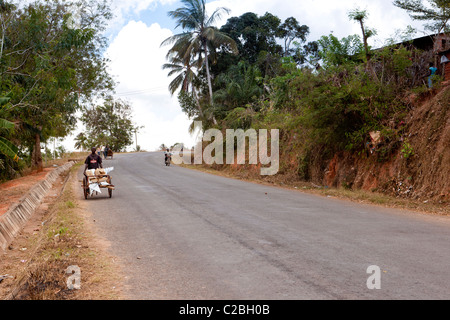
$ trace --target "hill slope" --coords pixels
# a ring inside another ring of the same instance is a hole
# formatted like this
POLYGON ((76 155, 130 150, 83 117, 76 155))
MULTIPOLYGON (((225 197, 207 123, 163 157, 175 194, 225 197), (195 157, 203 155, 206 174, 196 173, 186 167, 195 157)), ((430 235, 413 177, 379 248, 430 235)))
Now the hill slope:
POLYGON ((423 102, 416 102, 414 107, 405 118, 405 125, 402 139, 398 142, 401 146, 385 161, 380 163, 373 157, 362 158, 355 155, 344 154, 337 154, 329 164, 328 169, 324 175, 322 183, 331 186, 350 186, 354 188, 361 188, 367 190, 375 190, 403 197, 418 199, 430 199, 448 201, 450 196, 450 86, 446 86, 435 95, 423 102))

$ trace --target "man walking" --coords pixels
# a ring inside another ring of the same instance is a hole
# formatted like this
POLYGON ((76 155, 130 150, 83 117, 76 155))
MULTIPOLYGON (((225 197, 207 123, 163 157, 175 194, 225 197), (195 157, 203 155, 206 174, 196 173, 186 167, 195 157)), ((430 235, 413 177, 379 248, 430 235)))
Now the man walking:
POLYGON ((97 148, 93 147, 92 147, 91 151, 92 153, 88 156, 87 157, 85 161, 85 166, 84 173, 85 175, 86 170, 96 169, 101 168, 103 168, 102 163, 102 158, 96 152, 97 148))

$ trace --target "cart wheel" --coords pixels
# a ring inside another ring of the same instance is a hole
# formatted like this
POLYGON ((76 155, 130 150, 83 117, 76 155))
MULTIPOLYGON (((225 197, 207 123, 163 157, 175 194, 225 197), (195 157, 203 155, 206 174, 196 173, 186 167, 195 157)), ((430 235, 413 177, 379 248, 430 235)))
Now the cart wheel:
MULTIPOLYGON (((109 198, 113 197, 112 196, 112 190, 113 189, 109 188, 108 189, 109 198)), ((108 183, 111 184, 112 179, 110 178, 108 183)))
POLYGON ((88 197, 88 191, 86 177, 84 177, 83 182, 83 188, 84 198, 87 199, 88 197))

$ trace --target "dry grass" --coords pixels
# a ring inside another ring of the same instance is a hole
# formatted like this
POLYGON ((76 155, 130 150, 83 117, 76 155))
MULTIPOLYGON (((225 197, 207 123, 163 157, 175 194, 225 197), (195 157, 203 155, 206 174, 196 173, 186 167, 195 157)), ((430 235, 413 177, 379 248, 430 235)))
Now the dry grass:
POLYGON ((27 263, 20 274, 16 276, 16 281, 8 298, 22 300, 97 300, 122 299, 120 285, 122 277, 119 270, 112 257, 107 255, 100 244, 87 218, 88 213, 84 210, 81 199, 77 198, 74 189, 79 184, 76 178, 76 172, 80 163, 72 169, 65 188, 58 200, 49 207, 48 220, 39 233, 29 239, 27 244, 28 252, 27 263), (67 279, 71 276, 65 272, 69 266, 78 266, 81 270, 81 290, 69 290, 67 286, 67 279))

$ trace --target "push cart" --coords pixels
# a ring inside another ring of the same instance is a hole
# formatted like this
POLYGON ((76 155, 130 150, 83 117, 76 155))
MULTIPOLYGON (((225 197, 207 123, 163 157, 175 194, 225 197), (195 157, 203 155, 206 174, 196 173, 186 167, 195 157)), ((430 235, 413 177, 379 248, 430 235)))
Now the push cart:
POLYGON ((100 192, 90 189, 93 188, 98 189, 97 188, 107 189, 109 198, 113 197, 112 196, 112 192, 114 189, 114 185, 112 185, 112 180, 110 174, 99 174, 97 173, 93 175, 84 175, 83 182, 82 186, 85 199, 88 199, 89 196, 93 197, 93 196, 98 194, 100 192))

